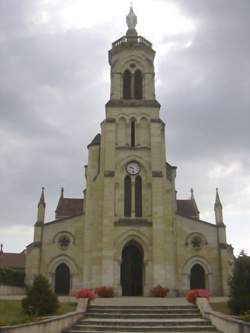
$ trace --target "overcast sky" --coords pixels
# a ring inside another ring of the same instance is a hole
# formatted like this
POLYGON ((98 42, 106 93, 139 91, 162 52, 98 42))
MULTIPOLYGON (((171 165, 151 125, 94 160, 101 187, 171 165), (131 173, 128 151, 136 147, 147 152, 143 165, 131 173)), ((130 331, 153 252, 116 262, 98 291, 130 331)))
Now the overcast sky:
MULTIPOLYGON (((46 221, 52 220, 62 185, 65 189, 65 197, 81 197, 84 186, 84 166, 87 162, 87 145, 100 129, 100 122, 105 118, 104 107, 109 98, 109 76, 108 53, 111 43, 126 33, 125 17, 129 9, 129 1, 119 0, 0 0, 0 243, 4 244, 4 251, 21 251, 33 240, 33 225, 36 220, 36 210, 42 186, 46 188, 46 221)), ((156 96, 161 105, 161 117, 166 123, 167 161, 178 167, 176 185, 179 198, 190 198, 190 187, 194 188, 195 197, 203 219, 214 223, 213 207, 216 187, 218 187, 223 205, 228 241, 235 249, 236 254, 243 248, 250 254, 250 94, 250 0, 134 0, 134 9, 138 18, 137 32, 152 42, 156 53, 156 96)))

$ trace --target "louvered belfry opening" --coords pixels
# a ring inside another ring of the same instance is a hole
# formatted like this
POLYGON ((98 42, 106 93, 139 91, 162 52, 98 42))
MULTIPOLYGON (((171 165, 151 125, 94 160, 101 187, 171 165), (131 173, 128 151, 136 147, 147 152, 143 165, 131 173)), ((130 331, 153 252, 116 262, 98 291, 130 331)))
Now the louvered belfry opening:
POLYGON ((132 97, 132 79, 131 72, 128 70, 126 70, 123 75, 123 98, 126 99, 131 99, 132 97))
POLYGON ((134 98, 137 99, 142 99, 142 74, 140 70, 136 70, 135 74, 134 75, 134 98))

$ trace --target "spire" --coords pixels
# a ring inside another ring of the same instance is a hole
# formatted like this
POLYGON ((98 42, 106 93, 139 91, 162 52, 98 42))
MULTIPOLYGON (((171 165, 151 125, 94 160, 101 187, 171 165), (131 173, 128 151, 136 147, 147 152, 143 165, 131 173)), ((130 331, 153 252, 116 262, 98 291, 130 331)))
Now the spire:
POLYGON ((220 199, 219 195, 218 188, 216 188, 216 197, 214 206, 215 216, 215 220, 217 225, 224 225, 223 220, 223 209, 220 199))
POLYGON ((56 210, 55 211, 55 219, 59 218, 58 217, 58 212, 59 212, 61 207, 62 207, 64 199, 64 189, 65 188, 61 187, 61 191, 57 206, 56 210))
POLYGON ((222 209, 222 206, 219 195, 218 190, 218 188, 216 188, 216 194, 215 207, 218 206, 216 207, 221 207, 222 209))
POLYGON ((61 191, 60 199, 63 199, 64 197, 64 188, 62 186, 61 191))
POLYGON ((194 191, 192 187, 190 191, 191 193, 191 200, 195 200, 194 197, 194 191))
POLYGON ((46 204, 45 201, 44 191, 44 187, 42 187, 42 190, 40 198, 38 205, 37 214, 37 222, 35 223, 39 224, 44 223, 45 211, 46 204))
POLYGON ((44 189, 46 188, 42 187, 42 190, 40 198, 38 205, 38 208, 41 204, 42 205, 45 207, 46 206, 44 194, 44 189))
POLYGON ((129 13, 126 17, 126 22, 128 27, 127 34, 128 35, 137 35, 137 33, 135 29, 137 22, 137 17, 134 12, 133 9, 132 2, 131 4, 129 13))
POLYGON ((196 212, 196 218, 200 219, 199 218, 199 213, 200 213, 197 206, 194 195, 194 191, 192 187, 190 191, 191 193, 191 200, 193 207, 196 212))

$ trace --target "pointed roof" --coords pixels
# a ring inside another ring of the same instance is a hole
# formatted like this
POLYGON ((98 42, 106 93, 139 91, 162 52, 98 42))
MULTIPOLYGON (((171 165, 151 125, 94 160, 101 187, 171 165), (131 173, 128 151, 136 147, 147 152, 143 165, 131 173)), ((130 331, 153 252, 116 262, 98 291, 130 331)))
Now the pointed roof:
POLYGON ((216 197, 214 206, 215 208, 219 207, 222 208, 222 204, 220 200, 218 189, 217 187, 216 189, 216 197))
POLYGON ((191 199, 194 209, 199 216, 199 214, 201 212, 199 212, 196 202, 194 195, 194 191, 192 187, 190 191, 191 193, 191 199))
POLYGON ((101 141, 101 134, 98 133, 87 147, 88 148, 95 145, 100 145, 101 141))
POLYGON ((45 201, 44 190, 46 188, 42 187, 42 190, 40 198, 38 205, 38 208, 41 204, 42 205, 45 207, 46 205, 45 201))
POLYGON ((177 214, 188 217, 197 218, 198 220, 199 216, 199 212, 196 205, 194 205, 194 203, 191 199, 188 199, 184 200, 177 200, 177 214))
POLYGON ((191 189, 191 197, 190 199, 182 200, 184 199, 178 200, 177 201, 177 214, 188 217, 199 219, 199 212, 194 196, 194 192, 192 188, 191 189))
POLYGON ((80 198, 64 198, 64 190, 65 189, 61 188, 61 194, 58 203, 55 213, 56 213, 56 218, 67 217, 77 216, 83 214, 83 211, 84 199, 80 198))

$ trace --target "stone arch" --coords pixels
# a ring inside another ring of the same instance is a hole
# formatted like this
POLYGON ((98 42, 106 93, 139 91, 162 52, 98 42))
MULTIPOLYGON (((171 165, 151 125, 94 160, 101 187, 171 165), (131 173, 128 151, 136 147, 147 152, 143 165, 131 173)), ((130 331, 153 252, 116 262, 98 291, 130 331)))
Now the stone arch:
POLYGON ((135 229, 131 229, 126 232, 123 233, 115 242, 115 250, 116 248, 115 255, 115 260, 120 262, 121 260, 121 256, 122 250, 126 244, 130 241, 134 241, 138 243, 142 248, 144 253, 144 262, 146 262, 150 261, 152 257, 151 254, 151 246, 149 238, 146 235, 139 231, 135 229))
POLYGON ((142 57, 133 55, 125 58, 126 59, 122 62, 117 63, 116 66, 115 70, 117 71, 121 71, 123 73, 128 67, 133 74, 136 70, 140 70, 143 74, 145 71, 145 61, 142 57), (136 66, 131 68, 130 64, 135 64, 136 66))
POLYGON ((115 242, 115 247, 114 245, 115 251, 114 257, 115 267, 115 282, 117 286, 117 291, 119 295, 122 295, 121 278, 121 274, 122 252, 125 246, 131 242, 136 242, 141 248, 143 252, 143 282, 144 286, 143 290, 143 294, 147 294, 152 286, 152 248, 150 240, 144 233, 133 228, 121 234, 115 242))
POLYGON ((55 290, 55 278, 57 267, 62 264, 66 264, 69 269, 70 281, 70 290, 72 290, 72 284, 73 286, 72 280, 73 282, 73 277, 78 274, 79 270, 77 265, 73 259, 69 256, 64 254, 57 256, 50 261, 48 265, 47 272, 52 288, 55 290))
POLYGON ((131 155, 119 160, 116 165, 116 169, 120 171, 119 173, 124 174, 125 174, 126 170, 125 169, 126 165, 131 161, 136 161, 140 164, 142 172, 142 176, 144 177, 150 176, 149 171, 149 163, 139 156, 134 154, 131 154, 131 155))
POLYGON ((190 289, 191 269, 196 265, 200 265, 204 271, 205 277, 205 288, 209 290, 211 289, 211 282, 212 270, 210 265, 206 259, 200 256, 193 256, 186 261, 183 267, 182 274, 183 277, 182 282, 182 287, 186 290, 190 289))

